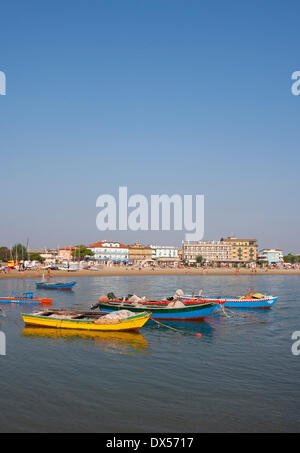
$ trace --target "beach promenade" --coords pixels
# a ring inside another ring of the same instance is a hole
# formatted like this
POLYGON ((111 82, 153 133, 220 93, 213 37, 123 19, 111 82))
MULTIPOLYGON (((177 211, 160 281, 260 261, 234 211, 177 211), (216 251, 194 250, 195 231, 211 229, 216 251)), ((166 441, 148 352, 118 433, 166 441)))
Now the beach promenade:
MULTIPOLYGON (((235 268, 210 268, 206 269, 198 268, 181 268, 177 269, 163 268, 156 269, 146 268, 141 269, 112 267, 94 271, 89 270, 69 271, 51 271, 51 277, 59 278, 60 277, 69 277, 76 278, 76 276, 84 277, 101 276, 143 276, 166 275, 173 276, 178 275, 199 276, 203 275, 210 276, 223 276, 264 275, 300 275, 300 269, 257 269, 255 272, 248 268, 240 268, 238 272, 235 268)), ((43 270, 33 271, 24 271, 20 272, 12 269, 8 274, 0 273, 0 279, 21 278, 26 278, 41 279, 44 273, 47 278, 47 271, 43 270)))

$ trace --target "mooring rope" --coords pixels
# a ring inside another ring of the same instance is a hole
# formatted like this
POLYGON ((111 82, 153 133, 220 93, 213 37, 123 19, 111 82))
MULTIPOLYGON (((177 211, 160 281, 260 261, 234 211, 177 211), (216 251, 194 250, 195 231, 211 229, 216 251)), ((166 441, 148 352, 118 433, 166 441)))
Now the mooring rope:
POLYGON ((227 313, 225 310, 225 308, 223 304, 219 304, 220 311, 221 309, 223 313, 227 318, 231 318, 232 317, 228 314, 227 313))
POLYGON ((191 332, 183 329, 177 329, 154 319, 152 318, 150 318, 150 320, 162 326, 178 332, 183 333, 190 334, 188 335, 202 336, 202 334, 200 332, 194 333, 191 332))
POLYGON ((174 328, 166 324, 162 323, 161 322, 156 320, 157 319, 150 318, 150 320, 162 326, 166 327, 175 331, 182 332, 182 330, 174 328))
POLYGON ((224 304, 219 304, 221 310, 227 318, 238 317, 243 318, 241 319, 246 319, 260 323, 264 324, 266 321, 259 320, 255 318, 248 316, 241 315, 232 311, 227 309, 225 310, 224 304), (231 317, 230 315, 231 313, 231 317))

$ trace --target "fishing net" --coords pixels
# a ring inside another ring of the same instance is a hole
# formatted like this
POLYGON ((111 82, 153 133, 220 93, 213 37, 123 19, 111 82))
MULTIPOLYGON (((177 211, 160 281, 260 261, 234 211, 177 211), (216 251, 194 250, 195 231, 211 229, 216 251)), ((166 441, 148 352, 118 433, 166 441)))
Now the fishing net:
POLYGON ((115 311, 106 315, 101 317, 94 321, 95 324, 116 324, 120 322, 121 320, 126 319, 130 316, 134 314, 128 310, 121 310, 119 311, 115 311))
POLYGON ((172 308, 183 308, 186 306, 180 301, 174 301, 170 302, 167 306, 167 307, 172 308))

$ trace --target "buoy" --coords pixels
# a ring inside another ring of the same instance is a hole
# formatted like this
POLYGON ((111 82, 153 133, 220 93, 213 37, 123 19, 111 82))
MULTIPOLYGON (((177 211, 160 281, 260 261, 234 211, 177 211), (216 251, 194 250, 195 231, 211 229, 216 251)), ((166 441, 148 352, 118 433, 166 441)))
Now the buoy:
POLYGON ((202 334, 201 333, 197 333, 196 336, 198 337, 202 337, 202 334))

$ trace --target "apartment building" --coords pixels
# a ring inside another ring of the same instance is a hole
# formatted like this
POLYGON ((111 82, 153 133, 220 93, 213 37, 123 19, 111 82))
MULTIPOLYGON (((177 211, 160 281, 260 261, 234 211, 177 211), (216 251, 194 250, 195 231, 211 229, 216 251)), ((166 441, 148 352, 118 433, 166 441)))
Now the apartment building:
POLYGON ((256 246, 257 240, 255 239, 241 239, 234 236, 231 236, 224 239, 222 237, 221 241, 223 244, 231 247, 231 257, 230 261, 238 263, 239 262, 251 262, 256 261, 257 257, 257 244, 256 246))
POLYGON ((212 241, 210 242, 200 241, 197 242, 183 242, 182 247, 183 251, 182 255, 182 259, 190 263, 196 263, 198 256, 202 256, 205 262, 231 262, 231 246, 220 241, 212 241))
POLYGON ((59 248, 58 253, 58 260, 61 261, 71 261, 72 259, 72 253, 78 248, 74 247, 72 247, 66 246, 68 247, 63 247, 59 248))
POLYGON ((283 263, 283 251, 280 249, 268 249, 266 248, 259 251, 258 258, 259 260, 268 264, 269 265, 274 264, 278 264, 283 263))

